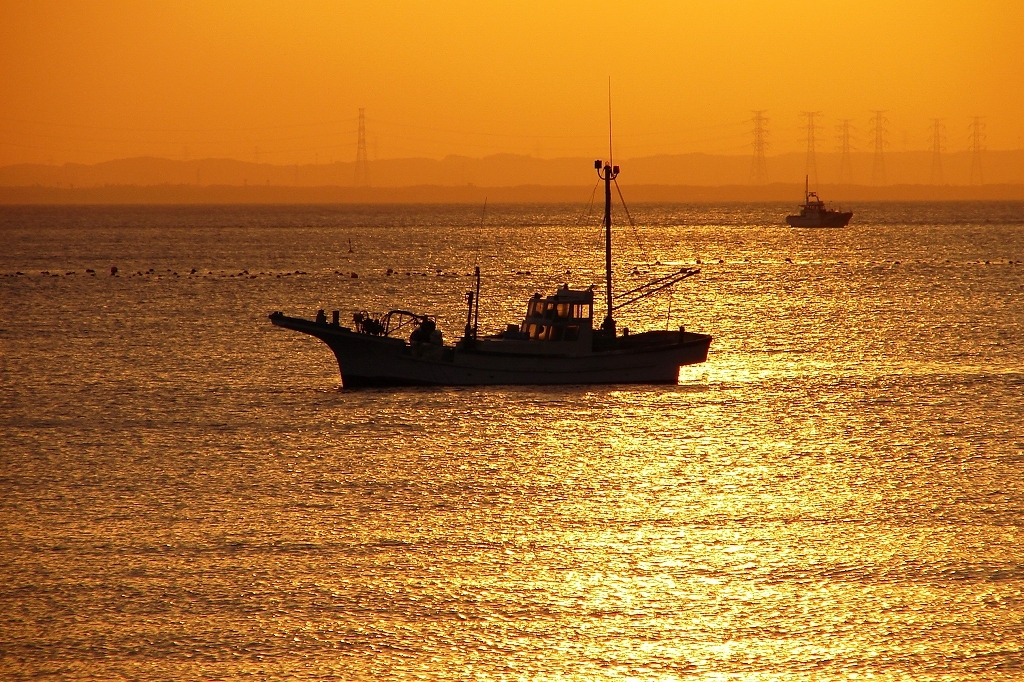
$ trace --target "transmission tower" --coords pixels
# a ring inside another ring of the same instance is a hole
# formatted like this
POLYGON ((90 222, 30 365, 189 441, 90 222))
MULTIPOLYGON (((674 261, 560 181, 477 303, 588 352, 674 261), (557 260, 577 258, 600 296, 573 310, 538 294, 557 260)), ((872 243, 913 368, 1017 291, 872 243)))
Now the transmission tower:
POLYGON ((885 110, 874 110, 874 116, 869 120, 872 127, 872 135, 874 138, 874 156, 872 172, 872 183, 876 185, 882 185, 886 184, 886 177, 884 159, 884 149, 887 144, 887 139, 888 130, 884 127, 888 120, 884 116, 885 110))
POLYGON ((814 111, 801 112, 802 116, 807 119, 806 136, 806 148, 805 171, 809 183, 817 189, 818 181, 815 147, 815 134, 818 126, 815 123, 815 117, 820 115, 822 112, 814 111))
POLYGON ((837 127, 837 132, 838 150, 841 154, 838 180, 838 184, 852 184, 853 180, 852 176, 851 147, 851 133, 852 127, 851 123, 852 119, 842 119, 837 127))
POLYGON ((944 150, 944 135, 945 127, 940 118, 932 118, 932 152, 931 175, 931 184, 944 184, 941 154, 944 150))
POLYGON ((982 163, 982 156, 983 146, 985 139, 984 131, 985 125, 980 116, 975 116, 971 128, 971 141, 972 159, 970 179, 970 184, 983 184, 982 163))
POLYGON ((359 107, 358 126, 357 151, 355 165, 355 186, 369 187, 369 176, 368 161, 366 143, 365 116, 365 109, 359 107))
POLYGON ((753 156, 751 170, 751 183, 756 184, 767 184, 768 178, 765 156, 765 152, 768 146, 768 135, 767 124, 769 119, 764 116, 766 110, 753 111, 753 117, 751 121, 753 125, 753 156))

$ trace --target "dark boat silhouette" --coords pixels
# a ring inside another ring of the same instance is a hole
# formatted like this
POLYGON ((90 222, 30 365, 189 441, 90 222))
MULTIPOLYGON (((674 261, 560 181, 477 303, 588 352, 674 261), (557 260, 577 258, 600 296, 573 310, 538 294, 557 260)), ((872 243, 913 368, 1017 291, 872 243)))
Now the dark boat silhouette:
POLYGON ((341 326, 337 310, 329 323, 322 309, 313 321, 273 312, 269 318, 274 325, 312 335, 327 344, 337 359, 344 387, 438 385, 677 383, 680 366, 706 361, 712 336, 679 329, 630 333, 627 327, 618 334, 613 312, 699 273, 699 269, 682 269, 621 294, 618 302, 612 298, 611 186, 620 168, 598 161, 594 165, 605 186, 606 313, 600 328, 594 328, 594 288, 572 289, 566 284, 547 297, 537 293, 529 301, 521 324, 509 324, 504 332, 488 336, 478 336, 480 269, 476 268, 476 288, 466 294, 468 306, 464 335, 452 345, 445 344, 433 316, 395 309, 377 319, 365 313, 354 313, 352 327, 341 326))
POLYGON ((799 215, 790 215, 786 217, 786 222, 793 227, 843 227, 847 225, 852 217, 853 213, 826 208, 824 202, 820 200, 816 192, 809 192, 808 179, 805 175, 805 203, 801 206, 799 215))

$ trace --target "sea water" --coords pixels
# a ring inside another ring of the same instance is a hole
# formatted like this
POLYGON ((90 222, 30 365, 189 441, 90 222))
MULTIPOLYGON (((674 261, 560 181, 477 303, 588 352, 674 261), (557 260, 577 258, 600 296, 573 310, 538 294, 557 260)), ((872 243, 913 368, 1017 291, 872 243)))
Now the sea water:
POLYGON ((3 207, 0 211, 0 676, 4 679, 458 679, 1017 680, 1024 671, 1024 205, 991 203, 860 204, 847 229, 790 230, 782 204, 631 206, 635 226, 615 216, 615 286, 620 292, 683 266, 702 270, 673 291, 620 311, 619 329, 685 328, 715 336, 707 363, 682 369, 678 385, 436 388, 346 391, 330 350, 313 338, 271 326, 270 311, 312 318, 318 309, 380 313, 396 307, 437 316, 449 343, 461 334, 474 267, 482 268, 481 333, 521 321, 529 296, 567 284, 603 291, 603 232, 595 215, 577 206, 3 207))

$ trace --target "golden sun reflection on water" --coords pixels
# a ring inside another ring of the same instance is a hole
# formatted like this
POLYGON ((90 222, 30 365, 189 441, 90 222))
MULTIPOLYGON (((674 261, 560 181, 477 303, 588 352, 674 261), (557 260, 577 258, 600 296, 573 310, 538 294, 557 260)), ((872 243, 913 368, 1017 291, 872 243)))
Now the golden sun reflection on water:
MULTIPOLYGON (((6 277, 2 286, 0 421, 4 430, 0 549, 0 666, 10 677, 230 679, 246 676, 287 679, 768 680, 1015 680, 1024 668, 1022 541, 1024 437, 1020 421, 1020 269, 977 264, 1023 245, 1017 226, 965 226, 942 217, 968 208, 935 206, 936 224, 869 224, 831 233, 801 235, 765 226, 737 207, 729 224, 704 225, 691 209, 649 209, 662 224, 649 248, 692 259, 681 243, 724 257, 677 297, 672 319, 716 336, 708 363, 681 369, 679 386, 493 387, 482 389, 338 390, 337 366, 322 345, 269 327, 266 312, 354 306, 439 311, 446 330, 459 329, 463 277, 387 277, 386 269, 469 272, 476 257, 492 264, 485 292, 491 326, 517 317, 523 302, 571 269, 584 284, 600 263, 575 251, 583 235, 568 212, 508 218, 509 225, 479 234, 464 227, 479 214, 448 208, 382 208, 355 217, 336 208, 18 209, 2 214, 19 249, 0 250, 0 271, 85 270, 115 252, 124 269, 311 272, 292 277, 6 277), (333 274, 352 234, 361 248, 344 263, 361 277, 340 279, 333 274), (555 252, 558 270, 535 260, 555 252)), ((624 321, 634 328, 668 317, 653 303, 624 321)))

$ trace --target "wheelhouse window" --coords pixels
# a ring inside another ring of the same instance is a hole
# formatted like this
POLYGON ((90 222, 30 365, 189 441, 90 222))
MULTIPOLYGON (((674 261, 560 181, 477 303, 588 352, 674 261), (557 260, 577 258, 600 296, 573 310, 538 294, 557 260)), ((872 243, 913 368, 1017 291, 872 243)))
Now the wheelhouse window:
POLYGON ((572 317, 575 319, 591 319, 591 312, 592 308, 590 304, 577 303, 572 305, 572 317))

